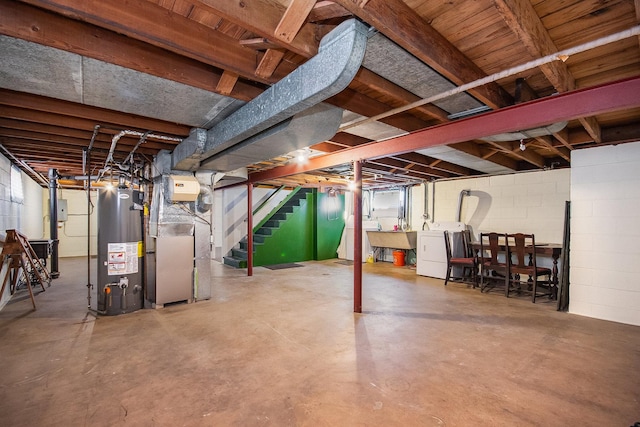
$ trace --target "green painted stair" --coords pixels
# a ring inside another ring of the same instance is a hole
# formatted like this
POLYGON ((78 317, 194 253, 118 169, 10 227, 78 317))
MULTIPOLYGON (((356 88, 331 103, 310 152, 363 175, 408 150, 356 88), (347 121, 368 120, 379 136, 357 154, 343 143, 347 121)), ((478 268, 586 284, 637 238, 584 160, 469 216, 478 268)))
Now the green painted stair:
MULTIPOLYGON (((302 188, 297 188, 274 209, 272 213, 263 219, 258 225, 254 227, 253 238, 253 250, 254 254, 259 246, 268 244, 269 238, 280 228, 282 224, 288 220, 295 211, 301 205, 301 201, 306 199, 307 195, 312 193, 314 189, 302 188)), ((224 264, 237 268, 246 268, 248 256, 247 248, 248 247, 246 235, 239 243, 227 256, 223 257, 224 264)))

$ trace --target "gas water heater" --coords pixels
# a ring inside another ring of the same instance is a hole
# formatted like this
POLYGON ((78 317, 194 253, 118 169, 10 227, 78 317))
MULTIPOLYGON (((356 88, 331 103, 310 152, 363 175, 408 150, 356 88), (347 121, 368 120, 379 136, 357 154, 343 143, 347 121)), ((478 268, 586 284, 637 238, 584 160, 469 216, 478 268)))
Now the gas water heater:
POLYGON ((143 307, 143 267, 142 262, 144 253, 142 228, 143 216, 143 193, 129 188, 124 185, 112 188, 99 190, 98 201, 98 260, 97 309, 101 314, 114 315, 132 312, 143 307))

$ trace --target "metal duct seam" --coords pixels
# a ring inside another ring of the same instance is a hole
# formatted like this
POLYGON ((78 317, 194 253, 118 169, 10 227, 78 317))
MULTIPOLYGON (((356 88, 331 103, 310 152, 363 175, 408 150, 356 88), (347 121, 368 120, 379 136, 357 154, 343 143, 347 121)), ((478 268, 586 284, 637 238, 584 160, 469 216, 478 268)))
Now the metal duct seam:
POLYGON ((202 154, 198 152, 197 140, 189 138, 178 145, 173 156, 173 168, 184 170, 196 170, 196 159, 204 159, 212 156, 285 120, 306 109, 338 93, 348 86, 359 69, 366 49, 368 27, 353 19, 342 23, 323 38, 320 44, 318 54, 302 65, 280 81, 230 115, 207 132, 207 140, 202 154))
POLYGON ((306 147, 312 144, 329 139, 335 135, 342 119, 343 110, 339 108, 324 103, 320 103, 297 114, 292 117, 281 122, 216 154, 201 162, 200 168, 219 171, 232 171, 242 167, 306 147))

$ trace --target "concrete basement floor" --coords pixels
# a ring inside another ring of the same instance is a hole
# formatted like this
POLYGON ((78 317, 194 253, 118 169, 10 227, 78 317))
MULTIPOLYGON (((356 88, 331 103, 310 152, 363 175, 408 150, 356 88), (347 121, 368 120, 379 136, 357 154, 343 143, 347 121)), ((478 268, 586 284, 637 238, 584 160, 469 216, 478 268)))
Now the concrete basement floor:
POLYGON ((304 267, 282 270, 254 269, 254 277, 214 262, 214 282, 211 300, 100 318, 86 311, 86 258, 61 259, 61 275, 46 292, 36 295, 37 311, 32 311, 29 298, 13 301, 0 312, 0 426, 549 426, 630 426, 640 419, 640 327, 592 319, 555 311, 555 301, 532 304, 528 298, 506 298, 497 292, 484 294, 457 283, 444 288, 443 281, 414 275, 415 270, 386 263, 364 264, 363 314, 352 314, 352 269, 333 260, 301 263, 304 267))

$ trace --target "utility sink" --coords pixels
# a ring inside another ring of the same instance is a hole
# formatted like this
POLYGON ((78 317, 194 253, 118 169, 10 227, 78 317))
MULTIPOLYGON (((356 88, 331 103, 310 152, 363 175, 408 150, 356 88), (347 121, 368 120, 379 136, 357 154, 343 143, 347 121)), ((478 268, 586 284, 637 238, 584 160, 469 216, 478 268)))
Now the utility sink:
POLYGON ((417 248, 417 231, 367 231, 368 238, 371 246, 378 247, 408 250, 417 248))

